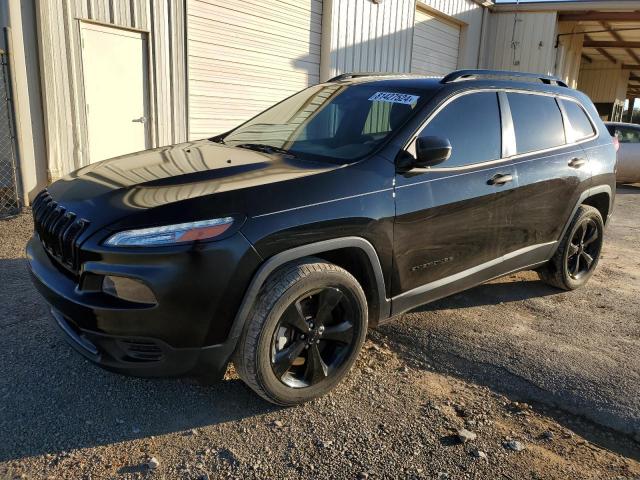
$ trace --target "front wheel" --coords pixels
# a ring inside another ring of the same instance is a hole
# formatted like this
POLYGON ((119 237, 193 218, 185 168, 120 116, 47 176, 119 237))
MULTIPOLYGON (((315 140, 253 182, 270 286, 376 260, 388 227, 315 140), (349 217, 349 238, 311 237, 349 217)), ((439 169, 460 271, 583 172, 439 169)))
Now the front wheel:
POLYGON ((263 286, 257 302, 245 327, 234 356, 235 367, 243 381, 258 394, 270 402, 288 406, 302 403, 325 394, 337 385, 351 368, 364 341, 367 330, 367 304, 365 295, 356 279, 347 271, 333 264, 317 259, 306 259, 283 268, 273 274, 263 286))
POLYGON ((558 288, 566 290, 573 290, 585 284, 593 274, 599 260, 603 243, 604 223, 600 212, 593 206, 581 205, 576 213, 555 254, 547 265, 538 270, 539 277, 547 283, 558 288))

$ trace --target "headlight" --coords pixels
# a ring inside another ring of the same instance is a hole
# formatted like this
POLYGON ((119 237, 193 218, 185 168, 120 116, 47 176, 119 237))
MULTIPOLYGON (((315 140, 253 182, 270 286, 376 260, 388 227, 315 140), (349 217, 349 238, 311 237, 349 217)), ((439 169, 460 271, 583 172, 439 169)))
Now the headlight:
POLYGON ((130 230, 119 232, 111 236, 105 241, 105 245, 121 247, 140 246, 159 246, 210 239, 220 235, 230 228, 234 221, 232 217, 225 217, 223 218, 191 222, 179 224, 141 229, 130 230))

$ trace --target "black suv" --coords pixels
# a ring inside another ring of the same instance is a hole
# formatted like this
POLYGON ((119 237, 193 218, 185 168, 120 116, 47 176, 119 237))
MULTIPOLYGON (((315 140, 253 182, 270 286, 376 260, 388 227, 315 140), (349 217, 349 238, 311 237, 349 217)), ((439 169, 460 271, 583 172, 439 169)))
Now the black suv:
POLYGON ((518 270, 536 269, 545 282, 568 291, 584 284, 594 272, 601 251, 604 225, 614 206, 616 152, 611 139, 590 99, 555 78, 511 72, 466 70, 438 79, 407 75, 345 74, 297 93, 223 136, 138 153, 85 166, 42 191, 32 205, 36 231, 26 250, 36 286, 49 302, 55 322, 78 352, 106 368, 137 375, 222 375, 232 360, 242 380, 267 400, 284 405, 297 404, 326 393, 346 375, 363 343, 367 329, 415 307, 518 270))

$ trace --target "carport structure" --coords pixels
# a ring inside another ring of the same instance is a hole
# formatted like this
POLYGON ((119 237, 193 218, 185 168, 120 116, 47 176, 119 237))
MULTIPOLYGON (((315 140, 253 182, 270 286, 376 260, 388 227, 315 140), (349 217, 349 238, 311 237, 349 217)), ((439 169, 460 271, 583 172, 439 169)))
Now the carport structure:
MULTIPOLYGON (((557 23, 555 44, 556 52, 555 72, 571 82, 572 78, 577 80, 573 85, 587 93, 595 103, 602 117, 609 120, 621 120, 625 103, 628 99, 631 113, 636 97, 640 97, 640 1, 634 0, 573 0, 569 1, 521 2, 497 3, 493 8, 494 13, 508 11, 522 13, 556 13, 557 23), (579 52, 579 71, 565 75, 572 67, 567 64, 579 52)), ((624 120, 630 120, 628 115, 624 120)))
MULTIPOLYGON (((638 11, 614 12, 591 11, 582 13, 568 13, 560 16, 559 21, 577 21, 585 32, 582 58, 585 63, 590 64, 597 62, 607 62, 614 66, 620 66, 623 76, 626 80, 626 92, 625 97, 629 99, 628 120, 630 121, 636 97, 640 96, 640 1, 638 11)), ((619 117, 619 113, 614 112, 614 117, 619 117)))

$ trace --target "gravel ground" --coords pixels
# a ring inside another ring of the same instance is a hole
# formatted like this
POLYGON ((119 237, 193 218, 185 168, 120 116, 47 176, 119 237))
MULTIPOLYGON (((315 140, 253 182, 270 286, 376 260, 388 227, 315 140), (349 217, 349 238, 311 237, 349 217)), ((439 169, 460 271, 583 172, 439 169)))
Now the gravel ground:
POLYGON ((535 272, 522 272, 437 302, 404 316, 403 320, 380 329, 397 348, 412 357, 426 357, 442 371, 451 372, 509 394, 516 394, 548 404, 553 404, 634 437, 640 442, 640 186, 619 188, 614 216, 605 234, 605 246, 596 273, 585 288, 571 292, 561 292, 540 282, 535 272))
POLYGON ((605 478, 640 479, 640 446, 631 439, 638 431, 640 415, 640 256, 640 188, 629 187, 619 191, 617 212, 609 229, 603 260, 587 289, 566 294, 545 287, 529 271, 499 280, 409 314, 371 333, 352 375, 330 395, 301 407, 281 409, 262 401, 241 383, 231 368, 224 383, 206 387, 189 380, 153 380, 130 378, 100 370, 73 352, 50 325, 46 307, 29 282, 22 247, 32 231, 28 215, 0 222, 0 324, 5 338, 0 354, 0 478, 272 478, 484 478, 488 479, 605 478))

